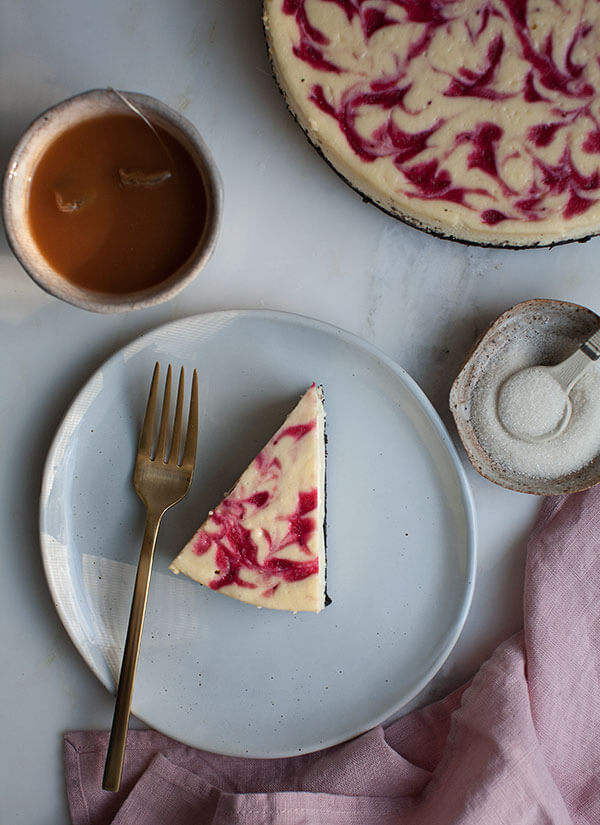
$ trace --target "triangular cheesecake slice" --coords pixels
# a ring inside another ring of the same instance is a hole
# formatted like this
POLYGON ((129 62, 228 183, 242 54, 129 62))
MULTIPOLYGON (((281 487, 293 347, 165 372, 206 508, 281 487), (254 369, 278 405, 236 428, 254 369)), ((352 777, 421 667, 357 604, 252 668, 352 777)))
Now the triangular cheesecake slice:
POLYGON ((305 393, 283 424, 243 473, 233 488, 213 511, 169 567, 174 573, 181 572, 214 590, 257 606, 292 611, 320 611, 325 603, 325 418, 322 388, 313 384, 305 393))

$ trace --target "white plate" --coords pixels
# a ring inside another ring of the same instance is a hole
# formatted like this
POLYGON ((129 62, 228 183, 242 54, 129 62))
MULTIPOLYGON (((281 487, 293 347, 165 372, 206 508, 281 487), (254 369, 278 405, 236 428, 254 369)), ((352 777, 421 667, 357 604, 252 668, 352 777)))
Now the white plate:
POLYGON ((132 709, 143 722, 185 743, 224 754, 270 757, 313 751, 355 736, 395 713, 427 684, 448 656, 466 619, 474 585, 475 539, 473 504, 462 469, 446 430, 423 393, 399 366, 359 338, 320 322, 278 312, 245 311, 209 314, 175 322, 144 335, 113 356, 86 384, 73 403, 54 440, 46 463, 41 500, 41 544, 47 578, 60 618, 83 657, 107 689, 115 690, 145 513, 130 484, 136 446, 154 361, 199 369, 201 425, 195 478, 189 495, 166 515, 159 536, 132 709), (324 384, 328 432, 328 590, 333 602, 320 614, 290 614, 247 606, 168 571, 169 562, 282 421, 312 380, 324 384))

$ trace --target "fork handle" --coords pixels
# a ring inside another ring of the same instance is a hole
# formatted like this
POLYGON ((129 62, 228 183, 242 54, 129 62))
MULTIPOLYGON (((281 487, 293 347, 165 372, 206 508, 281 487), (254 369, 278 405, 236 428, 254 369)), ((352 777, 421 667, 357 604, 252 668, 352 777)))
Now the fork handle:
POLYGON ((121 780, 134 682, 139 652, 148 593, 154 552, 158 530, 163 513, 151 512, 147 510, 145 530, 139 558, 128 627, 119 680, 115 707, 106 760, 102 786, 105 790, 118 791, 121 780))

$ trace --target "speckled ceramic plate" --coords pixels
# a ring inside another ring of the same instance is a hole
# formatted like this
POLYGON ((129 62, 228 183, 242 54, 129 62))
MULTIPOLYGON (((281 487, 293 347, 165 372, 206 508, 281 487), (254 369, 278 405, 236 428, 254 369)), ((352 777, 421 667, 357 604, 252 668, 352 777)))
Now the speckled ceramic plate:
POLYGON ((593 311, 583 306, 559 300, 547 299, 529 299, 506 310, 492 323, 470 354, 452 386, 450 396, 450 406, 459 434, 471 463, 482 476, 499 485, 519 492, 546 496, 572 493, 586 489, 600 482, 600 456, 569 473, 557 472, 547 477, 529 474, 504 465, 500 455, 490 451, 478 432, 476 396, 487 373, 496 369, 514 353, 514 343, 518 342, 522 352, 531 352, 531 340, 543 340, 546 353, 543 363, 558 363, 569 355, 598 329, 600 319, 593 311))
POLYGON ((45 570, 57 610, 78 650, 107 689, 114 690, 126 627, 144 514, 130 482, 141 419, 154 360, 198 368, 200 383, 200 429, 196 478, 186 499, 166 514, 159 537, 133 703, 133 712, 147 724, 183 742, 220 753, 269 757, 312 751, 345 740, 390 717, 423 688, 442 665, 461 631, 472 598, 475 564, 474 508, 462 469, 446 431, 423 393, 398 365, 360 339, 323 323, 281 313, 248 311, 210 314, 175 322, 143 336, 112 357, 79 392, 58 432, 47 459, 41 499, 41 541, 45 570), (320 614, 288 614, 244 605, 167 571, 172 558, 276 428, 312 380, 324 384, 328 419, 328 590, 334 602, 320 614))

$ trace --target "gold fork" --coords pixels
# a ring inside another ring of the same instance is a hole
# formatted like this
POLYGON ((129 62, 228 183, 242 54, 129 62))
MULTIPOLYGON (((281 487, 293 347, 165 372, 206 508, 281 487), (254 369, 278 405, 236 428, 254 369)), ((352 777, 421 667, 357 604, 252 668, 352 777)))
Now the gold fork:
POLYGON ((171 364, 167 371, 159 431, 155 449, 153 450, 155 414, 160 368, 158 361, 155 367, 139 444, 134 475, 134 485, 147 510, 145 531, 139 558, 128 628, 118 686, 116 702, 103 779, 103 789, 116 792, 120 787, 133 688, 142 632, 156 538, 162 517, 166 511, 184 497, 191 485, 196 453, 198 422, 198 397, 197 374, 194 369, 186 435, 181 460, 184 381, 184 369, 180 373, 173 430, 169 445, 168 437, 171 387, 171 364))

